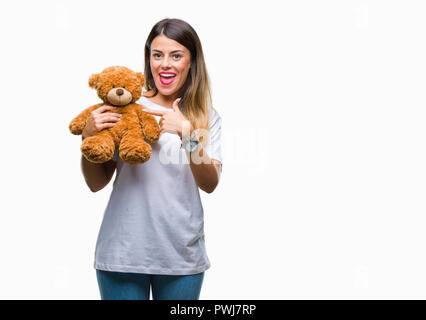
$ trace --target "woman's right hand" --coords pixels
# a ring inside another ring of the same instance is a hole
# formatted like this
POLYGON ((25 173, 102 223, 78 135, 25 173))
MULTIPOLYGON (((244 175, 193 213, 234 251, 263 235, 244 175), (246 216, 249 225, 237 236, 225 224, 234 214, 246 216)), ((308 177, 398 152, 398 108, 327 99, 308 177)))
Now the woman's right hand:
POLYGON ((105 112, 108 111, 112 111, 117 109, 116 107, 108 106, 104 105, 91 112, 82 133, 83 140, 88 137, 92 136, 96 134, 100 131, 105 128, 109 128, 114 127, 119 120, 120 120, 121 114, 114 112, 105 112))

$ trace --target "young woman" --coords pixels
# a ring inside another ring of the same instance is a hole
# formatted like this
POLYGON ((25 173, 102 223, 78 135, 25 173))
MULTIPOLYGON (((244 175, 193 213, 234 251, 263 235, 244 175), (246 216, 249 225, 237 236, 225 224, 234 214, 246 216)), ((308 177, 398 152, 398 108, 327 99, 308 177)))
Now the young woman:
MULTIPOLYGON (((221 132, 221 118, 211 104, 210 87, 201 44, 195 30, 187 23, 178 19, 165 19, 158 22, 150 32, 145 45, 145 91, 139 101, 159 122, 161 133, 159 141, 151 144, 152 152, 150 160, 140 165, 128 165, 119 158, 117 149, 112 160, 102 164, 89 163, 82 155, 82 171, 89 188, 95 193, 107 185, 116 170, 116 176, 97 240, 94 265, 102 299, 149 299, 151 287, 153 299, 199 299, 204 273, 211 265, 206 253, 204 232, 203 211, 198 188, 208 193, 213 192, 219 181, 222 163, 220 146, 221 132)), ((83 132, 83 139, 105 128, 114 126, 119 119, 111 107, 104 106, 93 112, 83 132)))

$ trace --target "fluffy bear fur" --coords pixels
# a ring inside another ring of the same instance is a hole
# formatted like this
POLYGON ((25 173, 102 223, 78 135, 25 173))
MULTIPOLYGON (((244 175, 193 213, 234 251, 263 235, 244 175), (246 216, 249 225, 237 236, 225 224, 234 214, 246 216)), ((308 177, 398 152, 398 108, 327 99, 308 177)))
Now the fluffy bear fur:
POLYGON ((93 74, 89 79, 89 86, 97 90, 98 96, 104 102, 92 106, 84 110, 75 118, 70 123, 69 128, 72 134, 81 135, 91 112, 104 105, 109 105, 117 107, 116 112, 122 115, 120 120, 116 123, 114 127, 103 129, 95 135, 84 139, 81 146, 81 152, 87 160, 96 163, 102 163, 111 159, 114 154, 115 148, 119 148, 119 155, 122 160, 130 164, 140 164, 149 160, 152 150, 150 145, 144 141, 144 138, 150 142, 154 142, 158 141, 160 134, 159 126, 156 120, 153 116, 142 111, 143 107, 135 102, 141 97, 144 80, 142 73, 133 71, 125 67, 119 66, 114 66, 107 68, 98 74, 93 74))

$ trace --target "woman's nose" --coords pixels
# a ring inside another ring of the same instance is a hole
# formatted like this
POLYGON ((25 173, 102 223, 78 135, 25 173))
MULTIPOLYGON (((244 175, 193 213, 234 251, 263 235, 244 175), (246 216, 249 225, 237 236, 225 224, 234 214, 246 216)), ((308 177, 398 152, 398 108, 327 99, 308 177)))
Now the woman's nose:
POLYGON ((166 56, 162 61, 161 65, 163 66, 161 67, 169 67, 170 65, 170 61, 168 56, 166 56))

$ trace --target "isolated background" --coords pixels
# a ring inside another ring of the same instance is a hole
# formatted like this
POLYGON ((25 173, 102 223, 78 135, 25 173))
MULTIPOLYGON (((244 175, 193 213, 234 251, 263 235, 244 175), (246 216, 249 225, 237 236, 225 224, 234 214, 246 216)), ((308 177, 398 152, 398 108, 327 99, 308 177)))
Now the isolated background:
POLYGON ((214 104, 223 119, 223 174, 218 188, 210 195, 202 193, 205 215, 206 244, 212 267, 206 273, 200 299, 269 299, 426 298, 426 215, 425 89, 426 85, 425 4, 419 1, 137 1, 7 1, 0 4, 2 123, 0 127, 2 140, 0 222, 0 299, 100 299, 92 262, 97 235, 111 190, 111 184, 98 193, 89 192, 80 170, 80 138, 69 134, 68 123, 83 109, 99 101, 94 91, 87 86, 88 77, 111 65, 124 65, 139 71, 143 71, 143 45, 153 25, 164 17, 184 19, 194 27, 201 39, 212 84, 214 104))

